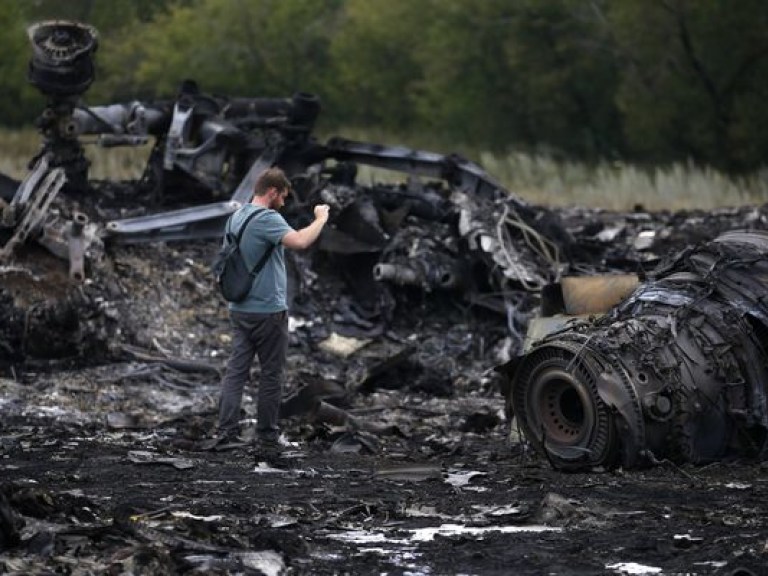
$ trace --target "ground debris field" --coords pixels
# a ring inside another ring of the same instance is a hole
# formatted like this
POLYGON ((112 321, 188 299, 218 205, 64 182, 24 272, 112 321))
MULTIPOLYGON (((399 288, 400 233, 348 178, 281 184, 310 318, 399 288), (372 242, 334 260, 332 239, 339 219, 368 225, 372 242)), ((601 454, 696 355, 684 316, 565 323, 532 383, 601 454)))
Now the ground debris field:
MULTIPOLYGON (((507 415, 495 370, 509 347, 507 319, 442 294, 413 291, 399 297, 396 312, 384 328, 349 312, 353 299, 336 282, 332 268, 315 261, 313 280, 291 315, 291 342, 283 422, 287 464, 277 469, 256 461, 248 449, 255 411, 253 389, 244 400, 244 443, 205 450, 215 424, 219 380, 228 348, 226 310, 206 271, 216 242, 117 246, 104 255, 111 273, 83 283, 81 298, 100 307, 87 322, 79 323, 79 344, 89 355, 6 362, 0 384, 0 572, 11 574, 736 574, 768 574, 768 462, 728 459, 700 466, 662 461, 650 468, 561 472, 529 447, 507 415)), ((617 261, 642 249, 647 261, 734 228, 768 228, 766 207, 751 207, 711 213, 615 214, 572 208, 559 214, 570 233, 617 261), (652 243, 639 243, 640 233, 655 235, 652 243)), ((28 334, 25 349, 54 346, 28 334)), ((29 330, 43 322, 29 311, 29 330)))

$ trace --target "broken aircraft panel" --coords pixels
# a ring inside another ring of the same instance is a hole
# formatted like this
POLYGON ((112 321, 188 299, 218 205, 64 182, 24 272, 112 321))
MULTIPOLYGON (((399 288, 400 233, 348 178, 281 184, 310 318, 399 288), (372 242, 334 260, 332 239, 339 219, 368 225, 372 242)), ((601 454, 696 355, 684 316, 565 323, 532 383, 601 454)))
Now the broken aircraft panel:
POLYGON ((768 448, 768 307, 765 296, 768 285, 768 232, 759 231, 731 231, 708 242, 682 251, 661 265, 624 300, 604 315, 575 317, 533 343, 527 351, 501 368, 508 378, 507 402, 526 438, 558 468, 579 469, 620 465, 627 467, 642 466, 667 459, 676 462, 704 463, 733 456, 764 457, 768 448))

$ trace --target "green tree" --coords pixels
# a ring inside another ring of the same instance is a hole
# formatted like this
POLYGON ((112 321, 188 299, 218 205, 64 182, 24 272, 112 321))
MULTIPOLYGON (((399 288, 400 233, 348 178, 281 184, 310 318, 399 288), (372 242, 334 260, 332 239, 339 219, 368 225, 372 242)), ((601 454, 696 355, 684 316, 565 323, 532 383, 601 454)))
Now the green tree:
POLYGON ((521 85, 518 78, 511 74, 505 57, 506 21, 512 4, 501 0, 474 3, 467 0, 448 0, 437 4, 430 24, 425 31, 424 47, 417 56, 423 75, 416 98, 420 123, 432 130, 441 131, 447 138, 477 146, 507 147, 525 138, 523 125, 524 111, 521 105, 521 85))
POLYGON ((413 2, 406 0, 389 0, 385 2, 371 2, 367 0, 349 0, 344 4, 343 17, 338 30, 331 40, 330 50, 332 74, 325 84, 331 115, 339 122, 364 126, 386 126, 393 131, 403 131, 414 127, 414 100, 421 78, 421 68, 416 59, 423 44, 423 37, 439 2, 432 0, 413 2))
POLYGON ((72 20, 89 24, 94 27, 102 33, 109 33, 136 22, 147 22, 152 21, 157 13, 166 10, 169 5, 187 3, 187 0, 38 0, 20 2, 25 17, 30 21, 49 20, 72 20))
POLYGON ((101 61, 109 77, 104 90, 114 96, 126 96, 130 93, 146 96, 172 95, 183 78, 196 78, 204 91, 247 96, 287 96, 296 91, 315 91, 321 83, 322 70, 327 67, 327 48, 335 17, 334 6, 339 2, 319 3, 310 0, 199 0, 171 5, 151 22, 123 29, 113 47, 105 47, 101 61))
POLYGON ((611 154, 622 149, 620 120, 612 99, 618 75, 610 53, 597 49, 593 38, 596 28, 589 14, 584 14, 584 4, 575 0, 522 0, 512 3, 502 0, 488 0, 479 4, 468 0, 446 0, 437 4, 423 32, 423 47, 415 57, 422 71, 415 98, 420 123, 434 130, 446 130, 449 137, 478 146, 497 148, 522 147, 533 149, 550 148, 589 158, 611 154))
POLYGON ((0 38, 0 78, 2 78, 2 87, 0 91, 0 125, 15 126, 32 121, 44 106, 44 98, 27 82, 27 68, 31 52, 30 46, 26 31, 27 22, 21 9, 22 5, 14 0, 1 0, 0 5, 0 28, 4 31, 0 38))
POLYGON ((719 0, 621 0, 610 4, 606 14, 617 52, 625 71, 617 98, 625 118, 625 129, 634 154, 656 161, 685 158, 731 170, 753 168, 762 163, 768 146, 765 127, 768 118, 762 103, 768 92, 768 6, 763 0, 746 0, 736 3, 719 0))
POLYGON ((525 0, 516 3, 503 21, 505 26, 504 52, 509 75, 517 79, 525 142, 535 147, 550 146, 576 157, 591 158, 611 156, 623 151, 621 121, 613 99, 619 76, 613 56, 595 44, 596 27, 589 7, 577 0, 550 0, 546 2, 525 0))

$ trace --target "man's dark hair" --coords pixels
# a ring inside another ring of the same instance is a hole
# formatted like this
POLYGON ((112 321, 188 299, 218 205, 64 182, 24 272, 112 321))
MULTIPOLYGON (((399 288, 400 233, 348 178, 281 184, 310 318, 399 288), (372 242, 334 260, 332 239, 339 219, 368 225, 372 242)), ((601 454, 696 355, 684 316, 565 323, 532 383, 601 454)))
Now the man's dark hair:
POLYGON ((283 171, 279 168, 274 167, 266 169, 262 172, 255 183, 254 192, 255 196, 263 196, 269 189, 274 187, 279 191, 289 190, 291 186, 290 182, 283 171))

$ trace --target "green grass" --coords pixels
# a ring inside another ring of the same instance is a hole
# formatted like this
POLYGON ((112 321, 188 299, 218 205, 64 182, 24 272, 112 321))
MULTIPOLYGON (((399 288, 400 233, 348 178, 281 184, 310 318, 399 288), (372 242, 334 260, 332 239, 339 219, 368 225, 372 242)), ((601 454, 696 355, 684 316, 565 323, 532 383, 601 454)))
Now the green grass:
MULTIPOLYGON (((86 157, 91 161, 90 177, 94 179, 109 179, 124 180, 135 179, 141 176, 148 156, 151 150, 151 142, 143 146, 137 147, 102 148, 96 145, 93 137, 83 138, 83 146, 86 157)), ((17 179, 23 179, 28 172, 28 161, 39 151, 41 144, 41 138, 35 130, 29 129, 16 131, 0 129, 0 171, 17 179)))
MULTIPOLYGON (((512 153, 502 155, 485 152, 474 153, 461 147, 446 151, 430 144, 424 137, 408 140, 385 134, 365 134, 362 130, 337 131, 350 139, 443 152, 457 152, 478 163, 493 177, 515 194, 530 203, 552 206, 580 205, 595 208, 626 210, 639 204, 651 211, 689 209, 709 209, 733 206, 760 204, 768 201, 768 176, 765 171, 740 178, 732 178, 712 169, 683 164, 648 169, 628 164, 605 162, 592 167, 581 163, 559 161, 547 156, 512 153)), ((100 148, 91 142, 84 145, 86 155, 92 163, 90 173, 93 179, 134 179, 140 176, 151 148, 150 144, 136 148, 100 148)), ((40 137, 33 129, 18 131, 0 130, 0 171, 19 179, 26 175, 28 161, 39 149, 40 137)), ((362 166, 358 175, 362 183, 380 180, 391 182, 402 180, 401 174, 362 166)), ((328 137, 320 135, 318 140, 323 141, 328 137)))
POLYGON ((22 178, 26 173, 28 169, 27 165, 31 157, 38 151, 40 144, 39 136, 34 131, 30 130, 15 131, 9 130, 0 130, 0 172, 18 179, 22 178))
POLYGON ((481 153, 479 164, 521 197, 541 204, 554 206, 575 205, 621 210, 640 205, 651 211, 689 209, 708 209, 765 203, 768 199, 768 179, 765 172, 738 178, 730 177, 713 169, 697 167, 680 163, 649 169, 628 164, 604 162, 592 167, 580 163, 556 161, 546 157, 521 154, 509 154, 501 157, 488 153, 481 153))

